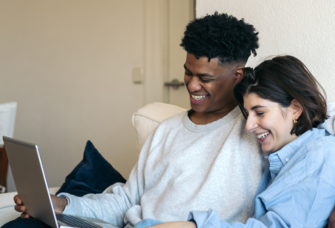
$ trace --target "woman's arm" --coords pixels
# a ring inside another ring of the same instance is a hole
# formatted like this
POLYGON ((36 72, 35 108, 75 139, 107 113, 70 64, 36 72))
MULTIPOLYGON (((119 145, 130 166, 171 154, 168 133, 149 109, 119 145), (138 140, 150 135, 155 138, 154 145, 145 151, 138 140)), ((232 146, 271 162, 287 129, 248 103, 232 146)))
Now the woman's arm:
MULTIPOLYGON (((274 227, 278 228, 297 227, 324 227, 327 223, 328 218, 334 207, 335 203, 335 197, 334 195, 335 189, 333 185, 321 180, 310 178, 293 186, 287 188, 276 195, 272 194, 257 197, 256 204, 257 209, 254 218, 249 218, 245 224, 237 222, 233 223, 228 223, 224 221, 220 221, 220 217, 219 213, 213 210, 205 211, 194 211, 190 213, 189 219, 193 219, 196 223, 198 228, 215 228, 219 227, 224 228, 259 228, 274 227)), ((329 220, 331 225, 335 223, 335 210, 329 220)))
POLYGON ((176 222, 170 222, 162 223, 157 225, 151 226, 154 228, 196 228, 196 224, 194 222, 188 221, 180 221, 176 222))
POLYGON ((196 228, 196 224, 194 222, 188 221, 183 221, 169 222, 163 223, 159 221, 151 219, 145 219, 136 224, 137 225, 133 228, 145 228, 149 227, 158 228, 196 228))

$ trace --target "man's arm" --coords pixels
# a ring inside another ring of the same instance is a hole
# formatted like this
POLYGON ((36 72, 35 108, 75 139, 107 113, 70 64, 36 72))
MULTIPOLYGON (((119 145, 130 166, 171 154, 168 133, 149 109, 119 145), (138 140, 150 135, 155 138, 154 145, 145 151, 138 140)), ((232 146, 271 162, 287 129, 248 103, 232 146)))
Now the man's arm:
POLYGON ((101 194, 88 194, 82 197, 77 197, 64 192, 57 195, 68 199, 68 203, 63 212, 67 214, 89 217, 99 218, 116 226, 123 227, 124 225, 124 219, 127 218, 126 213, 129 209, 135 205, 141 206, 140 199, 144 192, 144 174, 143 174, 147 160, 153 135, 152 133, 148 138, 141 151, 138 162, 132 170, 127 182, 125 184, 117 183, 109 187, 101 194))

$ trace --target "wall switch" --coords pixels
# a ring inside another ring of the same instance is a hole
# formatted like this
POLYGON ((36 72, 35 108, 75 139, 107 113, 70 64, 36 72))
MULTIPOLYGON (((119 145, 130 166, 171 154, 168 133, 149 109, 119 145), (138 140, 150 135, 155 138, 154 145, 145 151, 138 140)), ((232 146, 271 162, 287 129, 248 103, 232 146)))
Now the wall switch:
POLYGON ((141 67, 135 67, 137 68, 133 68, 132 73, 132 80, 134 84, 142 84, 143 82, 143 68, 141 67))

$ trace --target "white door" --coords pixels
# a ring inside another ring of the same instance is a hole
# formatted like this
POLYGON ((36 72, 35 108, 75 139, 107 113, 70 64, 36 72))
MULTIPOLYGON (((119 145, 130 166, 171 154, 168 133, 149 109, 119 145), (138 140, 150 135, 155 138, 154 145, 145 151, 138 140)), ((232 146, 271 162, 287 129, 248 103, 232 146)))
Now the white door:
MULTIPOLYGON (((168 21, 169 25, 168 30, 169 41, 168 56, 169 61, 168 64, 168 77, 167 81, 171 83, 171 82, 182 83, 184 82, 184 65, 186 58, 186 52, 180 45, 186 26, 190 21, 194 19, 194 0, 169 0, 169 6, 168 21)), ((175 105, 189 109, 190 107, 190 102, 189 95, 185 86, 169 86, 167 95, 168 97, 168 102, 175 105)))
POLYGON ((180 45, 186 26, 190 21, 194 19, 194 0, 145 0, 145 21, 144 25, 145 29, 144 45, 145 61, 144 65, 145 77, 144 81, 145 91, 144 100, 146 104, 157 101, 169 103, 186 108, 190 108, 189 95, 184 85, 177 88, 165 85, 171 83, 177 79, 181 84, 184 80, 184 70, 183 66, 186 58, 186 53, 180 45))

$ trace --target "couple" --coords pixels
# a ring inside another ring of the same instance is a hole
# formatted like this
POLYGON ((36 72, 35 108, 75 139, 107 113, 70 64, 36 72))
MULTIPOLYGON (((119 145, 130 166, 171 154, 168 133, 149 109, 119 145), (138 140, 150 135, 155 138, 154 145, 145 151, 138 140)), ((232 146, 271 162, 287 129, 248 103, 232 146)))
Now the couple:
POLYGON ((324 227, 335 204, 335 175, 334 171, 335 163, 335 137, 331 135, 324 129, 315 128, 326 119, 327 103, 317 86, 322 88, 301 61, 291 56, 279 56, 261 63, 254 70, 250 68, 244 68, 244 78, 235 86, 234 91, 235 98, 246 120, 245 129, 255 135, 261 145, 264 156, 268 159, 269 164, 264 171, 255 196, 251 215, 245 224, 239 223, 229 223, 220 219, 220 215, 216 210, 198 211, 191 211, 187 222, 174 222, 162 223, 156 220, 146 219, 138 223, 135 228, 149 227, 153 225, 157 228, 197 228, 204 227, 208 228, 249 227, 324 227))
MULTIPOLYGON (((321 136, 327 131, 314 129, 315 125, 325 119, 325 104, 318 92, 303 100, 298 97, 282 94, 270 87, 270 94, 262 94, 263 90, 257 91, 257 85, 270 78, 271 64, 276 60, 270 60, 251 72, 243 67, 252 52, 255 56, 258 45, 258 37, 253 26, 226 14, 215 14, 193 21, 188 25, 181 45, 187 52, 185 66, 185 83, 190 94, 191 110, 172 117, 163 122, 147 140, 143 147, 138 161, 125 185, 116 184, 108 188, 104 193, 77 197, 64 193, 52 197, 56 211, 90 217, 97 217, 119 226, 151 225, 149 218, 165 222, 186 220, 190 212, 198 227, 213 224, 217 226, 235 222, 268 226, 290 226, 298 220, 300 226, 324 226, 335 203, 333 198, 323 193, 325 183, 320 184, 323 179, 331 180, 335 179, 322 164, 326 165, 333 160, 327 149, 331 148, 330 143, 319 153, 322 143, 317 140, 332 139, 332 136, 321 136), (318 156, 311 159, 307 146, 302 145, 306 141, 318 141, 309 145, 317 148, 311 152, 318 152, 318 156), (295 189, 295 183, 314 179, 321 182, 308 185, 302 185, 302 189, 295 189), (269 155, 270 166, 263 160, 259 140, 269 155), (313 203, 322 204, 322 212, 314 211, 313 203), (247 132, 245 129, 246 123, 243 114, 248 113, 247 132), (327 201, 317 201, 318 197, 326 197, 327 201), (249 219, 251 211, 257 220, 249 219), (295 173, 293 168, 304 166, 295 173), (245 85, 245 91, 236 88, 245 85), (278 212, 285 212, 283 218, 278 212), (240 92, 240 98, 234 98, 240 92), (286 177, 290 173, 294 178, 286 177), (291 144, 295 151, 290 151, 291 144), (242 114, 239 108, 238 103, 242 109, 242 114), (273 99, 272 95, 280 100, 273 99), (325 155, 330 156, 323 160, 325 155)), ((312 77, 297 59, 289 57, 279 57, 279 70, 265 86, 278 84, 279 91, 289 93, 283 85, 284 81, 282 75, 297 76, 289 70, 306 73, 300 77, 312 77)), ((306 84, 297 86, 293 79, 289 79, 289 86, 295 86, 292 92, 302 96, 314 91, 316 87, 314 79, 310 81, 299 79, 306 84)), ((16 210, 22 212, 22 217, 28 217, 20 198, 15 196, 16 210)), ((160 224, 176 226, 180 225, 195 226, 194 222, 160 224)), ((5 227, 17 227, 17 220, 5 225, 5 227)), ((25 220, 25 228, 32 219, 25 220)))

